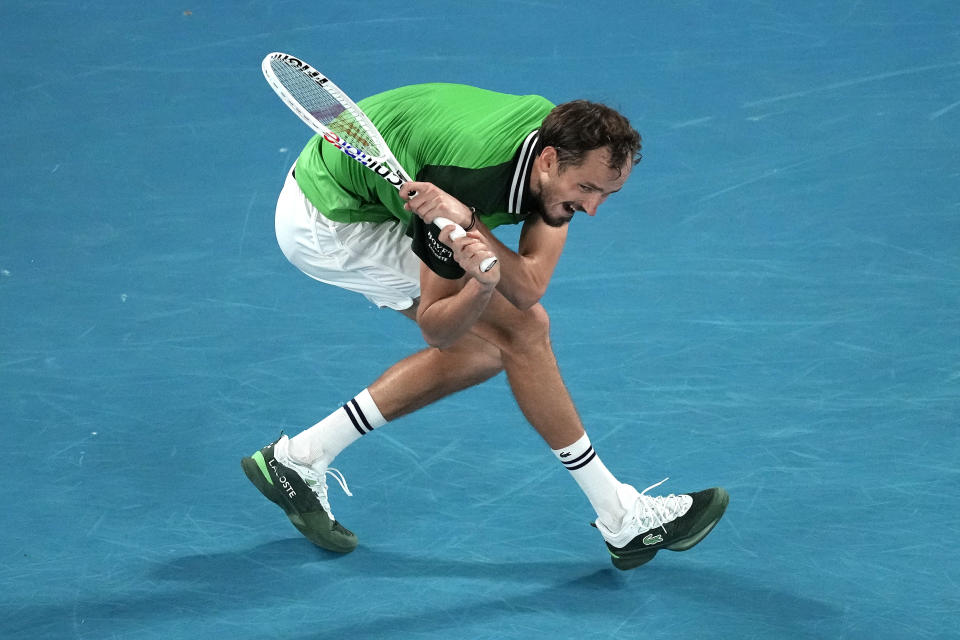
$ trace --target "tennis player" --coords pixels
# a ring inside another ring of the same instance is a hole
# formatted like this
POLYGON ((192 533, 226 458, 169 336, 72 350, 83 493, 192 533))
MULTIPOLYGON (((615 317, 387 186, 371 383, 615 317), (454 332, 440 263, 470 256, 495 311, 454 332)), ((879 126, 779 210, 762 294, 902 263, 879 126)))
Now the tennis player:
POLYGON ((650 561, 661 548, 681 552, 700 542, 722 517, 729 499, 725 489, 713 488, 681 495, 653 496, 620 482, 604 464, 589 439, 563 381, 550 343, 548 314, 540 302, 563 250, 571 219, 578 211, 594 216, 602 202, 622 188, 640 157, 641 139, 625 117, 607 106, 580 100, 555 106, 542 97, 508 95, 461 85, 429 83, 387 91, 358 102, 414 181, 397 189, 316 136, 308 142, 286 179, 276 208, 276 233, 281 250, 293 265, 316 280, 356 292, 378 306, 393 309, 416 321, 428 346, 387 369, 378 379, 331 415, 291 437, 285 435, 241 461, 247 477, 269 499, 280 506, 299 532, 321 548, 346 553, 357 547, 357 537, 334 517, 329 502, 327 476, 334 477, 349 496, 346 480, 330 464, 349 445, 398 418, 504 371, 518 406, 576 482, 596 512, 595 522, 617 569, 631 569, 650 561), (441 216, 468 232, 452 240, 453 225, 438 234, 463 272, 459 278, 442 277, 418 257, 437 252, 423 228, 441 216), (501 224, 523 224, 516 251, 502 244, 491 231, 501 224), (494 255, 499 261, 490 271, 480 270, 481 261, 494 255))

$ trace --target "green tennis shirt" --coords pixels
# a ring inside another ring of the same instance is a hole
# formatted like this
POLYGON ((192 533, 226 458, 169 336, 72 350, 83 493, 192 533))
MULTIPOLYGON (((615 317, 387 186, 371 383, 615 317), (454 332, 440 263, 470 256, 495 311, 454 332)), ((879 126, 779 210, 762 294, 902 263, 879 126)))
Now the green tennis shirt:
MULTIPOLYGON (((389 147, 408 174, 420 181, 432 182, 474 209, 488 227, 519 223, 529 212, 528 179, 537 141, 537 130, 554 105, 540 96, 515 96, 457 84, 423 84, 398 88, 366 98, 358 103, 380 132, 389 147)), ((304 194, 326 217, 339 222, 380 222, 396 218, 406 222, 409 236, 411 213, 403 209, 404 202, 396 189, 373 172, 324 141, 321 136, 313 136, 297 159, 295 177, 304 194)))

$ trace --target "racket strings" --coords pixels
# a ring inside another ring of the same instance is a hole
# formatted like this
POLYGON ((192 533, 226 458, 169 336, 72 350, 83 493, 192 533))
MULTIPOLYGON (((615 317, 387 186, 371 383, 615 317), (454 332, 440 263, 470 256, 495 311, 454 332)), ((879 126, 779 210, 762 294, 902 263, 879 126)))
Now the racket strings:
POLYGON ((318 121, 352 146, 373 157, 381 157, 383 153, 374 138, 348 105, 338 99, 336 95, 321 85, 301 70, 275 59, 271 61, 270 65, 276 78, 288 93, 307 111, 318 121))
POLYGON ((340 114, 330 122, 325 124, 335 133, 352 145, 375 157, 382 155, 376 143, 369 134, 363 124, 358 121, 349 110, 344 109, 340 114))

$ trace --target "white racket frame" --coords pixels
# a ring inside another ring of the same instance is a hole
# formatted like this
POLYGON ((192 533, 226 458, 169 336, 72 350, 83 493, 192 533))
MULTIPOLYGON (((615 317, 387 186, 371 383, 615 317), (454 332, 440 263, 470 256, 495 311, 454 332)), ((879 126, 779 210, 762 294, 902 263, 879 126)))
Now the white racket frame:
MULTIPOLYGON (((304 61, 292 55, 280 52, 272 52, 263 59, 261 66, 265 79, 281 100, 308 126, 329 143, 351 158, 375 173, 399 190, 403 183, 411 181, 410 177, 390 150, 380 133, 362 110, 328 77, 304 61), (317 85, 319 89, 335 99, 350 113, 381 152, 377 154, 369 149, 360 149, 346 141, 316 118, 292 95, 277 77, 272 68, 275 59, 299 71, 317 85)), ((438 218, 433 222, 441 229, 452 224, 455 228, 451 235, 452 240, 466 235, 466 231, 459 225, 445 218, 438 218)), ((480 269, 487 273, 497 262, 497 257, 491 257, 481 261, 480 269)))

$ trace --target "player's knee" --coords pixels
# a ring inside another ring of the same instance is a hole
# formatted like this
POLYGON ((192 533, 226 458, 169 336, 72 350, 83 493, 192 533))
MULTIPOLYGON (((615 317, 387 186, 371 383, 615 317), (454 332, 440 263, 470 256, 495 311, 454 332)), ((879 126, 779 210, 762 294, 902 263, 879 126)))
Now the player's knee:
POLYGON ((529 328, 535 338, 549 338, 550 324, 550 320, 549 315, 542 304, 537 303, 528 309, 527 313, 530 319, 529 324, 529 328))
POLYGON ((550 321, 549 316, 543 306, 538 303, 527 309, 520 309, 511 306, 507 311, 485 319, 477 324, 475 332, 498 349, 501 359, 521 355, 534 349, 550 348, 549 334, 550 330, 550 321))
POLYGON ((549 346, 550 318, 545 308, 538 303, 521 312, 521 319, 508 328, 508 346, 514 351, 549 346))

